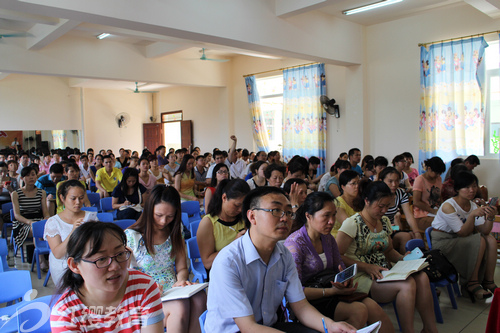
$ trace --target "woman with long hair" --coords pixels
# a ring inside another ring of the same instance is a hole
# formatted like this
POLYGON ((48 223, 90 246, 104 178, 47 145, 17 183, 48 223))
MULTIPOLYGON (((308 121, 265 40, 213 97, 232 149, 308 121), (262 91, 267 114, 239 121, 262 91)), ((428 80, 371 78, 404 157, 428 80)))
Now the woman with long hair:
POLYGON ((128 167, 123 174, 122 180, 114 189, 112 193, 112 208, 117 210, 117 219, 132 219, 137 220, 141 215, 147 196, 147 190, 143 185, 139 183, 139 175, 138 170, 128 167))
POLYGON ((196 237, 202 261, 206 269, 210 270, 213 262, 219 251, 235 239, 241 237, 246 231, 245 225, 241 215, 242 203, 247 193, 250 192, 250 188, 244 180, 239 179, 229 180, 221 180, 212 199, 208 208, 207 213, 200 222, 196 237))
MULTIPOLYGON (((160 287, 162 293, 173 287, 182 287, 193 284, 189 281, 189 273, 186 258, 185 245, 182 236, 181 208, 180 195, 174 188, 156 184, 145 204, 143 213, 137 222, 125 231, 127 238, 127 246, 132 249, 133 257, 131 266, 151 276, 160 287)), ((198 318, 206 310, 206 293, 202 291, 187 299, 175 300, 163 302, 163 310, 165 317, 164 324, 168 332, 200 332, 200 327, 198 323, 198 318)))
POLYGON ((185 154, 179 167, 174 176, 174 185, 181 197, 181 201, 200 201, 203 199, 198 199, 196 195, 195 185, 194 162, 195 160, 193 156, 189 154, 185 154))
POLYGON ((329 288, 314 288, 305 286, 310 278, 328 269, 334 274, 346 268, 339 253, 336 241, 330 233, 335 222, 336 208, 333 197, 323 192, 314 192, 308 195, 296 214, 296 222, 301 228, 290 235, 286 240, 284 244, 291 252, 295 262, 299 278, 304 286, 304 293, 307 300, 325 316, 337 321, 345 321, 357 328, 365 327, 367 321, 369 324, 382 320, 381 332, 395 332, 391 321, 378 304, 370 298, 365 298, 360 302, 356 301, 351 303, 341 301, 338 296, 345 295, 352 295, 356 289, 356 285, 352 285, 351 281, 344 283, 335 283, 329 288))
POLYGON ((216 187, 221 181, 225 179, 229 179, 230 175, 229 169, 225 163, 218 163, 214 168, 211 177, 211 181, 210 186, 206 187, 205 194, 204 203, 205 211, 208 212, 208 208, 211 200, 215 193, 216 187))
POLYGON ((70 236, 67 245, 67 268, 63 275, 56 294, 62 295, 52 309, 51 316, 51 328, 54 333, 67 332, 106 331, 119 333, 138 332, 159 333, 164 331, 162 305, 158 286, 152 278, 145 274, 134 269, 128 269, 131 253, 126 246, 127 239, 122 229, 113 223, 93 222, 87 222, 74 230, 70 236))
POLYGON ((86 190, 83 184, 78 180, 69 180, 64 182, 59 186, 57 194, 64 208, 62 212, 49 218, 45 226, 44 233, 44 239, 48 242, 51 252, 49 256, 49 260, 51 277, 55 285, 58 286, 63 274, 67 267, 67 246, 70 236, 78 227, 84 223, 85 218, 91 214, 90 212, 81 210, 84 205, 86 190))
POLYGON ((375 282, 383 277, 381 272, 390 268, 390 264, 401 260, 405 257, 393 248, 391 236, 392 231, 389 219, 384 215, 392 204, 393 195, 389 187, 383 181, 361 183, 360 192, 362 210, 344 221, 338 233, 336 239, 343 262, 348 266, 356 263, 359 270, 353 281, 358 283, 358 291, 368 293, 377 303, 386 303, 395 301, 403 333, 414 332, 414 312, 418 311, 423 323, 423 332, 437 332, 436 323, 429 280, 425 272, 414 273, 404 281, 386 282, 375 282))

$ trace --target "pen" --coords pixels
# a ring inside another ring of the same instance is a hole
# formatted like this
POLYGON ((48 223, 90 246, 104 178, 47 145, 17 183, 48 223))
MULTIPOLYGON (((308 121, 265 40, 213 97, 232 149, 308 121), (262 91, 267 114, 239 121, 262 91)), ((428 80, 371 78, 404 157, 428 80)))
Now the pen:
POLYGON ((328 330, 326 326, 324 318, 322 318, 322 320, 324 331, 326 333, 328 333, 328 330))

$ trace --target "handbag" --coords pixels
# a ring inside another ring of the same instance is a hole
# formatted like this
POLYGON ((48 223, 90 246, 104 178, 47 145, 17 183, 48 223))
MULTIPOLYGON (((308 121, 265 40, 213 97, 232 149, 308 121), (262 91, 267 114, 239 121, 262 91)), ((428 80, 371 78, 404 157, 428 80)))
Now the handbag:
POLYGON ((424 256, 429 265, 422 270, 428 275, 430 282, 436 282, 445 279, 452 283, 457 282, 458 274, 454 266, 445 256, 439 249, 432 249, 424 252, 424 256), (455 274, 455 280, 450 279, 450 275, 455 274))
POLYGON ((308 279, 303 285, 304 287, 319 288, 331 288, 332 286, 331 282, 335 281, 335 277, 338 272, 336 270, 330 269, 325 269, 308 279))

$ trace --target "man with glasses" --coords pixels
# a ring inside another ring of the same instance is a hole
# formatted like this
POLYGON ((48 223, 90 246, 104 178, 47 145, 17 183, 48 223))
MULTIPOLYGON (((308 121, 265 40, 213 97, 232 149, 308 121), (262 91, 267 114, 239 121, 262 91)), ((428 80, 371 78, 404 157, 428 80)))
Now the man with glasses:
MULTIPOLYGON (((280 331, 295 332, 310 332, 323 331, 322 315, 306 301, 291 253, 279 242, 288 236, 295 215, 289 201, 281 189, 267 186, 257 188, 249 193, 243 202, 242 211, 246 226, 248 230, 245 235, 237 239, 220 251, 215 259, 210 272, 210 287, 208 292, 207 315, 205 325, 205 332, 234 332, 238 331, 259 332, 276 332, 280 331), (284 296, 301 323, 277 323, 277 312, 284 296)), ((335 322, 328 318, 323 318, 329 332, 356 332, 355 328, 343 322, 335 322)))

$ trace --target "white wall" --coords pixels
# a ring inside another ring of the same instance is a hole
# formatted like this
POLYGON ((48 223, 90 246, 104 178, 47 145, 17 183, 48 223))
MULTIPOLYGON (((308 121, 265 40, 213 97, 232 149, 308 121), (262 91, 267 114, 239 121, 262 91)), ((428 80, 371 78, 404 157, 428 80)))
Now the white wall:
MULTIPOLYGON (((383 155, 391 160, 395 155, 404 151, 409 151, 418 159, 419 139, 418 128, 420 99, 419 68, 420 51, 417 44, 497 30, 500 20, 494 20, 464 3, 448 9, 437 9, 420 15, 371 26, 366 29, 366 56, 367 62, 366 85, 366 109, 370 123, 368 136, 370 140, 365 144, 363 154, 383 155)), ((491 194, 499 195, 500 191, 498 187, 500 176, 498 172, 498 161, 491 161, 481 158, 482 164, 475 170, 482 184, 488 185, 491 194)))
POLYGON ((10 74, 4 79, 0 81, 0 104, 1 126, 3 130, 25 130, 80 129, 81 127, 79 100, 79 90, 74 88, 68 88, 67 79, 58 77, 44 76, 37 76, 17 74, 10 74))

